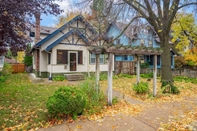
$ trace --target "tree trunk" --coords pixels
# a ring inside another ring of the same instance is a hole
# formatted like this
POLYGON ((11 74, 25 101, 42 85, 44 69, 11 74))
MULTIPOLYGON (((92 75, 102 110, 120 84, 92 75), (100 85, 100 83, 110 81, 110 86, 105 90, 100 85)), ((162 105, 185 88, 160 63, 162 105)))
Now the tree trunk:
POLYGON ((171 63, 171 56, 170 49, 169 40, 169 36, 165 36, 163 40, 162 42, 161 40, 161 46, 163 50, 163 52, 161 56, 161 68, 162 72, 161 79, 162 82, 169 82, 169 83, 173 82, 172 74, 171 63))

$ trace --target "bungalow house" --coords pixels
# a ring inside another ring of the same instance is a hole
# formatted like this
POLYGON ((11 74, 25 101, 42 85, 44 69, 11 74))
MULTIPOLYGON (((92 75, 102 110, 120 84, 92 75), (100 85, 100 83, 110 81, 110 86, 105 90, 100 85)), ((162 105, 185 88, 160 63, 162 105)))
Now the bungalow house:
MULTIPOLYGON (((115 43, 118 44, 128 45, 135 46, 143 46, 156 48, 160 48, 160 41, 151 25, 147 24, 137 24, 133 25, 130 25, 125 31, 119 38, 115 43)), ((107 31, 108 36, 116 38, 114 37, 116 37, 120 34, 126 25, 122 23, 118 22, 114 23, 112 23, 109 27, 107 31)), ((134 60, 134 56, 122 55, 124 56, 116 55, 115 57, 115 61, 132 61, 134 60)), ((150 65, 150 68, 154 67, 153 66, 154 56, 152 55, 146 55, 141 58, 142 59, 143 59, 146 64, 147 61, 150 65)), ((174 68, 174 56, 176 55, 175 51, 171 50, 171 67, 174 68)), ((160 68, 161 68, 161 57, 159 54, 157 57, 157 67, 160 68)))
MULTIPOLYGON (((42 77, 50 77, 55 74, 63 74, 80 73, 95 72, 95 55, 89 53, 88 48, 96 43, 91 41, 97 33, 89 23, 85 21, 81 15, 78 15, 70 21, 65 24, 61 27, 57 29, 52 28, 48 28, 48 32, 40 30, 45 27, 38 28, 39 31, 31 32, 32 36, 38 37, 38 41, 33 47, 31 51, 33 54, 33 69, 37 76, 42 77), (40 36, 39 34, 40 31, 40 36)), ((100 55, 100 71, 108 71, 107 59, 107 55, 100 55)))

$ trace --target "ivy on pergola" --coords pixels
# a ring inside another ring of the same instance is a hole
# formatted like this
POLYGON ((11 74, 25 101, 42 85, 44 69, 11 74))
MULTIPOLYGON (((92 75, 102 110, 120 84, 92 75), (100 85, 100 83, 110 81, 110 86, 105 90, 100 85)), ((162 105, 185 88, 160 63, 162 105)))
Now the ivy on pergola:
MULTIPOLYGON (((140 57, 144 55, 154 55, 153 75, 153 96, 156 96, 156 86, 157 68, 157 55, 162 55, 160 54, 164 51, 160 48, 155 48, 143 46, 138 46, 134 47, 130 45, 127 45, 125 46, 121 44, 117 44, 117 45, 110 43, 112 44, 105 44, 101 46, 92 46, 88 49, 91 54, 99 55, 102 54, 108 54, 108 104, 111 105, 112 105, 112 87, 113 69, 113 61, 114 55, 133 55, 137 57, 137 83, 141 82, 140 81, 140 57)), ((97 62, 96 64, 98 64, 97 62)))

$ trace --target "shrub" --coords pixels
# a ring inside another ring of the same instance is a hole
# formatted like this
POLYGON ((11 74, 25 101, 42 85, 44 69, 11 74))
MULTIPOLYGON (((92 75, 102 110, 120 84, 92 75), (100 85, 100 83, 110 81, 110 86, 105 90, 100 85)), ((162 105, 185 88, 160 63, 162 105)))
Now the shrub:
POLYGON ((25 55, 24 60, 25 61, 23 61, 26 66, 32 66, 32 61, 33 59, 31 55, 25 55))
POLYGON ((186 65, 187 65, 187 61, 181 56, 177 56, 176 58, 175 56, 175 68, 181 68, 186 65))
POLYGON ((134 84, 133 89, 136 93, 140 94, 144 94, 149 92, 149 87, 147 82, 139 82, 141 83, 134 84))
POLYGON ((132 78, 134 77, 128 74, 119 74, 118 77, 123 77, 128 78, 132 78))
POLYGON ((102 73, 101 72, 100 77, 101 82, 103 80, 107 80, 108 77, 106 73, 102 73))
POLYGON ((98 94, 97 93, 94 87, 94 81, 96 80, 91 80, 87 81, 86 79, 86 81, 80 84, 79 87, 84 94, 86 94, 88 99, 87 100, 86 110, 88 114, 93 114, 97 112, 98 112, 102 111, 100 110, 103 109, 104 105, 106 105, 106 101, 104 93, 100 90, 98 94))
POLYGON ((65 86, 66 87, 62 87, 55 92, 53 96, 49 97, 49 98, 46 105, 47 105, 48 112, 53 116, 70 115, 72 115, 74 120, 75 118, 76 120, 77 115, 83 112, 86 106, 87 101, 86 99, 86 95, 79 89, 75 87, 65 86))
POLYGON ((145 78, 153 78, 153 72, 149 72, 151 73, 144 74, 140 74, 140 77, 145 78))
POLYGON ((170 82, 162 82, 162 87, 161 85, 162 89, 162 93, 163 93, 166 94, 164 93, 178 94, 180 93, 179 89, 170 82))
POLYGON ((142 68, 147 68, 151 65, 147 62, 145 63, 141 63, 140 66, 142 68))
POLYGON ((112 99, 112 103, 113 105, 119 102, 119 100, 117 96, 112 99))
POLYGON ((2 76, 7 76, 11 74, 12 74, 13 69, 11 65, 7 63, 4 63, 4 65, 3 69, 0 74, 2 76))
POLYGON ((64 81, 65 79, 65 77, 60 75, 57 75, 53 77, 52 80, 55 81, 64 81))

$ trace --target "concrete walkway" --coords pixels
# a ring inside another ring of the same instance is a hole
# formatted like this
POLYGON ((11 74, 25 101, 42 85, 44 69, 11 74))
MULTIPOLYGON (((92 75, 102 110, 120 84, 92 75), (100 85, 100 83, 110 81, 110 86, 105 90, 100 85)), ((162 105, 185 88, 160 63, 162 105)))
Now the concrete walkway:
MULTIPOLYGON (((189 111, 194 108, 197 107, 197 97, 193 98, 185 98, 185 100, 178 102, 155 103, 153 104, 147 103, 137 100, 131 98, 119 92, 115 91, 113 91, 113 97, 117 96, 120 99, 125 99, 128 103, 133 104, 139 104, 145 106, 146 108, 142 113, 136 116, 132 116, 123 114, 118 114, 112 117, 104 117, 102 120, 96 121, 85 120, 77 122, 72 123, 64 122, 63 124, 54 126, 50 128, 44 128, 37 130, 40 131, 155 131, 159 128, 161 123, 165 123, 169 122, 169 118, 173 116, 175 115, 173 114, 182 114, 189 111)), ((45 79, 41 79, 37 78, 31 74, 29 76, 32 82, 35 83, 49 84, 52 83, 45 79)), ((197 123, 196 122, 193 126, 193 130, 197 130, 197 123)))

